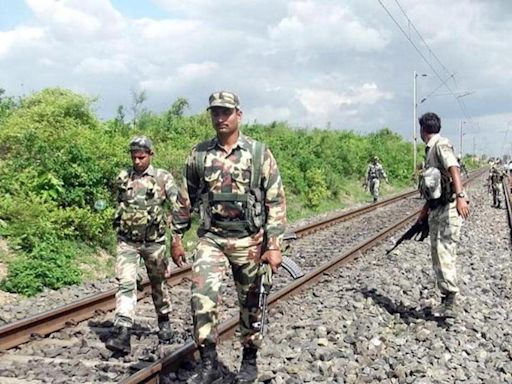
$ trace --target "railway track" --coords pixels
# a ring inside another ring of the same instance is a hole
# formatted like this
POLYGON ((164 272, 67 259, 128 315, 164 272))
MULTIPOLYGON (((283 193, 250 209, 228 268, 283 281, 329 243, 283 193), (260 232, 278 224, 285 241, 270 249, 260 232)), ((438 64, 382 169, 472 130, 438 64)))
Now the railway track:
MULTIPOLYGON (((414 217, 421 203, 410 198, 415 195, 417 191, 412 191, 383 201, 379 203, 332 217, 320 223, 309 225, 299 229, 292 234, 288 234, 287 238, 306 238, 307 234, 316 233, 320 228, 333 227, 342 222, 353 219, 377 208, 383 208, 394 203, 401 202, 401 208, 405 207, 405 201, 409 198, 417 206, 408 208, 410 212, 405 220, 396 220, 392 226, 381 230, 368 241, 353 247, 335 259, 326 263, 320 268, 311 270, 305 277, 275 292, 269 299, 271 306, 279 300, 285 298, 303 288, 308 284, 312 284, 325 272, 351 260, 362 252, 388 236, 391 232, 400 228, 414 217)), ((83 300, 79 303, 64 307, 36 317, 31 325, 30 319, 6 325, 0 328, 0 337, 3 349, 12 348, 34 338, 34 334, 46 335, 53 332, 97 315, 114 307, 113 296, 114 290, 83 300)), ((150 382, 158 382, 160 375, 173 370, 183 358, 193 353, 195 349, 194 344, 183 337, 183 344, 168 355, 123 381, 127 383, 150 382)), ((129 370, 130 365, 122 362, 110 361, 106 362, 99 359, 87 362, 91 366, 107 371, 111 369, 129 370)), ((231 333, 237 325, 237 318, 228 316, 227 320, 221 324, 220 330, 225 338, 231 333)), ((188 268, 184 268, 176 271, 171 278, 171 284, 177 284, 187 278, 188 268)), ((50 359, 33 357, 32 359, 41 363, 51 363, 50 359)), ((60 358, 59 364, 67 364, 66 358, 60 358)), ((20 357, 19 362, 28 361, 28 357, 20 357)), ((108 374, 101 381, 108 382, 108 374)), ((361 233, 363 237, 367 237, 367 233, 361 233)), ((384 217, 390 216, 385 212, 384 217)), ((38 341, 44 343, 44 339, 38 341)), ((142 330, 139 334, 146 332, 142 330)))
POLYGON ((512 206, 511 197, 512 181, 508 176, 503 183, 503 189, 506 211, 507 209, 507 219, 510 230, 510 239, 512 245, 512 206))
MULTIPOLYGON (((109 311, 115 309, 115 298, 116 288, 102 293, 97 294, 71 304, 60 307, 23 320, 17 321, 0 327, 0 350, 6 350, 28 341, 35 335, 40 337, 48 335, 69 325, 77 323, 94 317, 96 312, 109 311)), ((285 235, 285 239, 292 239, 305 236, 314 232, 341 222, 350 220, 379 208, 402 201, 417 194, 417 191, 409 191, 381 201, 328 218, 321 222, 310 224, 285 235)), ((184 279, 190 277, 191 267, 187 265, 172 272, 171 276, 168 281, 171 286, 176 285, 184 279)), ((150 285, 147 279, 142 282, 143 290, 138 296, 140 300, 150 294, 150 285)))
MULTIPOLYGON (((416 218, 420 207, 404 217, 399 219, 368 239, 363 241, 337 257, 325 263, 308 273, 303 277, 291 283, 274 293, 270 295, 268 302, 269 308, 275 306, 280 300, 284 300, 314 284, 321 278, 324 273, 340 267, 346 264, 367 250, 373 247, 416 218)), ((175 369, 181 364, 183 360, 190 358, 192 354, 196 352, 197 348, 193 341, 189 341, 170 354, 161 359, 150 366, 136 373, 130 377, 122 381, 123 384, 160 383, 160 377, 167 374, 175 369)), ((233 317, 219 325, 219 336, 221 340, 225 339, 232 335, 238 324, 238 316, 233 317)), ((311 233, 336 223, 336 221, 327 220, 317 224, 311 224, 299 232, 299 236, 311 233)), ((470 182, 481 176, 483 172, 474 172, 464 183, 465 185, 470 182)), ((417 191, 407 193, 408 198, 417 193, 417 191)))

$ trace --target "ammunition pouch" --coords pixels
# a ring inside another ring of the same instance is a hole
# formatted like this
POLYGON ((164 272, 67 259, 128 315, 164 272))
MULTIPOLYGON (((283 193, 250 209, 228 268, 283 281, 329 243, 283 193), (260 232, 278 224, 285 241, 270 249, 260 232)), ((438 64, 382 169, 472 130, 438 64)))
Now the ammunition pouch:
POLYGON ((260 189, 252 190, 247 194, 229 193, 217 193, 209 192, 201 194, 200 212, 200 216, 203 223, 203 229, 208 230, 214 228, 219 229, 237 237, 246 237, 258 232, 265 222, 265 214, 263 194, 260 189), (236 218, 230 218, 221 216, 212 212, 212 206, 216 203, 220 202, 229 203, 241 203, 242 207, 242 212, 240 216, 236 218))
POLYGON ((130 241, 137 242, 150 242, 155 241, 163 237, 166 232, 166 224, 161 211, 159 213, 159 208, 157 203, 153 204, 146 204, 143 206, 138 206, 130 205, 124 206, 120 213, 120 219, 118 223, 117 231, 120 236, 130 241))

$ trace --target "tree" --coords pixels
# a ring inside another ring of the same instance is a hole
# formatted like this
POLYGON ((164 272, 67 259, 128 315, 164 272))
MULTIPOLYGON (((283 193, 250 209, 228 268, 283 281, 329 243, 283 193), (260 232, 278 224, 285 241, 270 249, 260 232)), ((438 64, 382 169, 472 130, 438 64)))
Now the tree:
POLYGON ((133 119, 132 120, 132 127, 136 127, 138 123, 140 116, 144 111, 142 107, 142 105, 147 99, 146 91, 144 90, 138 92, 132 89, 131 91, 132 99, 132 105, 131 107, 133 119))

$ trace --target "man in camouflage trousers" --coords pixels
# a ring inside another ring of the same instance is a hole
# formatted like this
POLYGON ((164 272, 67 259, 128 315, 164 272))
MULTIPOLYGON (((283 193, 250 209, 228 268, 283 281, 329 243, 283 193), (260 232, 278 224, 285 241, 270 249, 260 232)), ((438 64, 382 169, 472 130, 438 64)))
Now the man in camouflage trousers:
POLYGON ((166 280, 169 266, 165 242, 170 213, 166 213, 166 206, 176 204, 177 187, 171 174, 163 169, 156 169, 151 164, 153 150, 151 141, 143 135, 132 139, 129 146, 133 166, 127 170, 123 170, 117 177, 115 184, 118 207, 115 213, 114 226, 118 236, 117 249, 116 274, 118 282, 118 291, 116 295, 116 309, 115 320, 116 336, 107 340, 106 347, 111 350, 125 354, 130 353, 130 330, 133 324, 137 297, 136 284, 140 257, 144 260, 151 285, 153 303, 156 309, 159 329, 158 336, 161 341, 168 341, 173 337, 169 321, 170 303, 166 280))
POLYGON ((456 269, 456 248, 459 240, 462 220, 469 218, 469 205, 462 185, 459 167, 452 145, 449 140, 439 135, 441 124, 440 118, 434 113, 424 113, 419 120, 421 138, 426 144, 426 155, 424 169, 421 182, 422 194, 427 200, 418 218, 418 222, 422 222, 428 219, 430 231, 432 264, 437 278, 437 283, 442 295, 442 304, 433 310, 433 315, 445 317, 456 317, 455 299, 458 292, 456 269), (425 181, 428 176, 431 180, 425 181))
POLYGON ((380 179, 384 179, 388 182, 387 176, 382 166, 379 162, 379 158, 376 156, 374 156, 371 163, 368 166, 366 174, 366 184, 369 188, 369 190, 373 197, 373 201, 377 202, 379 195, 380 179))
POLYGON ((503 181, 507 174, 505 170, 501 165, 501 160, 497 159, 491 166, 487 180, 490 192, 492 193, 493 202, 492 206, 496 208, 500 208, 502 199, 501 193, 503 186, 503 181))
POLYGON ((183 261, 185 254, 181 239, 184 232, 189 228, 193 207, 199 204, 202 221, 198 230, 199 241, 193 257, 192 274, 192 308, 195 340, 201 355, 202 371, 190 379, 190 383, 222 383, 216 352, 219 292, 222 279, 229 265, 234 277, 240 309, 240 326, 243 355, 240 369, 237 375, 237 383, 253 383, 257 378, 257 352, 262 340, 262 336, 257 326, 261 314, 258 308, 258 287, 256 283, 263 268, 271 268, 275 272, 282 262, 281 245, 286 223, 286 210, 284 190, 276 162, 270 150, 240 132, 239 127, 242 115, 238 98, 233 92, 215 92, 210 96, 208 110, 217 136, 196 146, 189 157, 184 172, 184 179, 178 194, 177 203, 179 209, 173 212, 172 229, 173 233, 172 258, 179 267, 183 261))

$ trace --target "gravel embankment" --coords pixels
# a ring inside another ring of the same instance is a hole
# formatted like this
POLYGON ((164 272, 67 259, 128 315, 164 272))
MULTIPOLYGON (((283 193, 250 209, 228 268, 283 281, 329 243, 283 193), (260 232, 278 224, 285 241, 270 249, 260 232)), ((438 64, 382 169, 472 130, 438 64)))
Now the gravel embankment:
MULTIPOLYGON (((325 275, 319 284, 271 310, 269 331, 259 361, 261 382, 280 384, 313 382, 330 383, 480 383, 490 384, 512 383, 512 261, 505 210, 497 210, 490 207, 490 198, 478 181, 470 188, 472 216, 463 226, 457 266, 459 273, 460 296, 459 319, 444 321, 434 318, 429 310, 439 302, 439 295, 435 287, 428 243, 407 242, 387 257, 384 251, 391 243, 375 248, 347 267, 325 275)), ((221 360, 231 372, 236 372, 240 357, 239 342, 225 342, 220 349, 221 360)))
MULTIPOLYGON (((26 298, 20 295, 8 295, 9 299, 4 303, 0 300, 0 326, 14 321, 24 319, 36 315, 63 305, 71 303, 93 294, 106 291, 117 287, 116 282, 114 277, 111 278, 90 282, 80 285, 67 287, 57 290, 51 290, 47 289, 35 296, 30 298, 26 298)), ((292 224, 289 229, 291 231, 299 227, 343 211, 354 209, 354 207, 350 207, 336 212, 331 212, 308 219, 299 221, 292 224)))
MULTIPOLYGON (((491 208, 489 197, 477 180, 470 189, 472 216, 463 228, 459 250, 458 266, 461 294, 459 319, 452 321, 443 321, 432 316, 429 309, 439 301, 430 260, 428 243, 406 242, 387 257, 384 252, 398 236, 365 253, 347 267, 325 274, 320 283, 270 310, 269 330, 259 359, 260 381, 273 384, 314 382, 327 383, 478 383, 492 384, 512 383, 512 311, 511 255, 505 211, 491 208)), ((138 304, 137 321, 132 339, 132 354, 123 358, 115 357, 102 344, 111 332, 112 313, 105 314, 9 351, 0 358, 0 382, 7 378, 36 383, 75 383, 118 382, 138 368, 157 357, 156 322, 151 302, 147 298, 138 304)), ((398 215, 413 211, 421 202, 412 199, 398 207, 381 208, 371 216, 340 224, 293 242, 292 249, 293 258, 306 270, 343 252, 398 219, 398 215)), ((171 289, 173 300, 172 322, 176 333, 176 346, 190 339, 189 283, 185 282, 171 289)), ((236 341, 228 341, 218 347, 228 380, 239 366, 240 344, 236 341)), ((63 295, 61 300, 74 301, 89 289, 104 289, 101 282, 87 288, 75 287, 41 296, 50 307, 63 295), (79 293, 70 300, 66 295, 79 293)), ((229 317, 236 309, 232 279, 228 274, 223 292, 221 319, 229 317)), ((19 302, 12 308, 38 313, 47 308, 38 299, 19 302)), ((181 383, 193 373, 193 365, 189 364, 162 382, 181 383)), ((274 282, 276 290, 289 279, 280 273, 274 282)))

